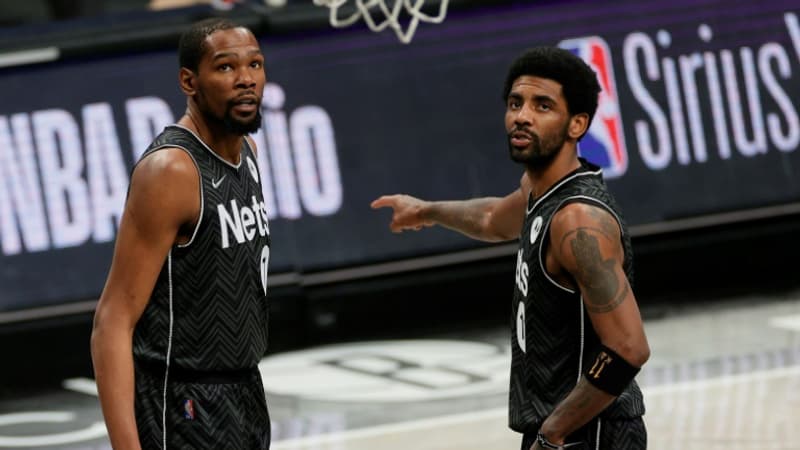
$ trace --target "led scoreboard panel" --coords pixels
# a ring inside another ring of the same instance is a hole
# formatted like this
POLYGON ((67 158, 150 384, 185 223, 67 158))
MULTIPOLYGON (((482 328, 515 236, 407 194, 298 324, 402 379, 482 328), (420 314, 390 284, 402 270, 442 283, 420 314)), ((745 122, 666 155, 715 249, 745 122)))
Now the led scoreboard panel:
MULTIPOLYGON (((502 84, 509 62, 529 45, 557 44, 585 58, 598 73, 603 89, 597 116, 579 151, 601 166, 633 229, 667 229, 694 218, 797 203, 800 196, 799 117, 795 99, 800 97, 800 9, 794 1, 753 2, 749 0, 593 1, 586 0, 452 11, 442 25, 422 24, 410 45, 399 44, 392 33, 375 34, 361 28, 261 37, 269 79, 262 104, 263 128, 255 135, 273 244, 270 265, 271 273, 309 273, 477 248, 483 245, 441 228, 393 236, 388 230, 389 211, 372 211, 368 203, 381 194, 403 192, 434 200, 504 195, 517 188, 522 169, 510 161, 503 126, 502 84)), ((105 278, 133 164, 159 130, 182 115, 186 101, 178 88, 176 53, 172 50, 8 68, 0 72, 0 313, 98 298, 105 278)))

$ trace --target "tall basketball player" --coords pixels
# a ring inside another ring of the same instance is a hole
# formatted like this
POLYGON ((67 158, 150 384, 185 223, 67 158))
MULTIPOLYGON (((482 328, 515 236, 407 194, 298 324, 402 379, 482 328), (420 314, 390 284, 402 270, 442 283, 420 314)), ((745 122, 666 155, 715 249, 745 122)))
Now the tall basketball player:
POLYGON ((525 52, 511 65, 504 89, 506 105, 505 121, 511 158, 525 167, 518 189, 506 197, 431 202, 404 195, 383 196, 372 202, 372 208, 392 207, 391 231, 416 230, 437 224, 483 241, 519 240, 513 301, 512 358, 509 410, 509 427, 523 434, 522 449, 646 449, 643 397, 634 378, 650 353, 637 303, 632 290, 632 252, 628 233, 616 204, 603 181, 601 170, 578 156, 577 143, 587 131, 597 107, 600 88, 595 73, 582 60, 566 50, 542 46, 525 52))
POLYGON ((188 100, 185 116, 156 137, 134 168, 108 278, 96 311, 91 347, 100 400, 112 446, 116 449, 267 449, 270 444, 270 426, 264 391, 256 364, 266 351, 268 311, 266 297, 270 237, 254 143, 247 135, 257 130, 261 122, 260 105, 266 78, 259 43, 250 31, 225 20, 211 19, 195 24, 181 37, 179 83, 188 100))

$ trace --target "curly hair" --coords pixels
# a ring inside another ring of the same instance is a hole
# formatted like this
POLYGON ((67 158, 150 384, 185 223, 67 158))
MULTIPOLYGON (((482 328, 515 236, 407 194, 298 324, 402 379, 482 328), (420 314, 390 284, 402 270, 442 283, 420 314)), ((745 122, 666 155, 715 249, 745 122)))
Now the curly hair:
POLYGON ((238 28, 242 26, 227 19, 214 17, 196 22, 187 30, 181 36, 179 42, 179 65, 196 73, 200 62, 206 49, 206 38, 210 35, 217 31, 238 28))
POLYGON ((580 58, 567 50, 556 47, 542 46, 529 49, 524 52, 511 64, 505 82, 502 101, 506 101, 515 80, 521 76, 529 75, 553 80, 561 84, 569 115, 584 113, 588 114, 590 125, 598 105, 598 96, 601 90, 596 74, 589 65, 580 58))

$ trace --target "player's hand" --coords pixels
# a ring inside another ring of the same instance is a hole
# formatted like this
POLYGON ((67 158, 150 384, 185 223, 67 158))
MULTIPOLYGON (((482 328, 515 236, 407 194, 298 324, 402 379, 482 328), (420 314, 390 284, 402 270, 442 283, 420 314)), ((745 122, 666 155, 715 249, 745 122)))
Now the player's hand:
POLYGON ((425 219, 423 216, 424 209, 429 203, 411 196, 398 194, 392 195, 382 196, 372 202, 370 206, 374 209, 386 207, 392 208, 393 212, 392 220, 390 224, 390 228, 392 232, 399 233, 405 230, 419 230, 426 226, 433 226, 433 222, 425 219))

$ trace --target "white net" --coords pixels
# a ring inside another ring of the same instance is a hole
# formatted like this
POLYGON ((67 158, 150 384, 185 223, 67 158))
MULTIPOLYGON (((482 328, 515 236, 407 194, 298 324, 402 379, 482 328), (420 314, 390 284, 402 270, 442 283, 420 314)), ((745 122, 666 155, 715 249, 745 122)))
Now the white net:
POLYGON ((313 0, 315 5, 329 8, 329 20, 332 27, 343 28, 353 24, 362 18, 372 31, 379 32, 387 28, 391 28, 402 43, 407 44, 411 42, 418 26, 419 22, 434 23, 439 24, 445 19, 449 0, 440 0, 437 15, 426 14, 422 10, 426 0, 394 0, 390 6, 391 0, 354 0, 354 4, 348 9, 349 13, 340 11, 341 7, 346 7, 350 0, 313 0))

